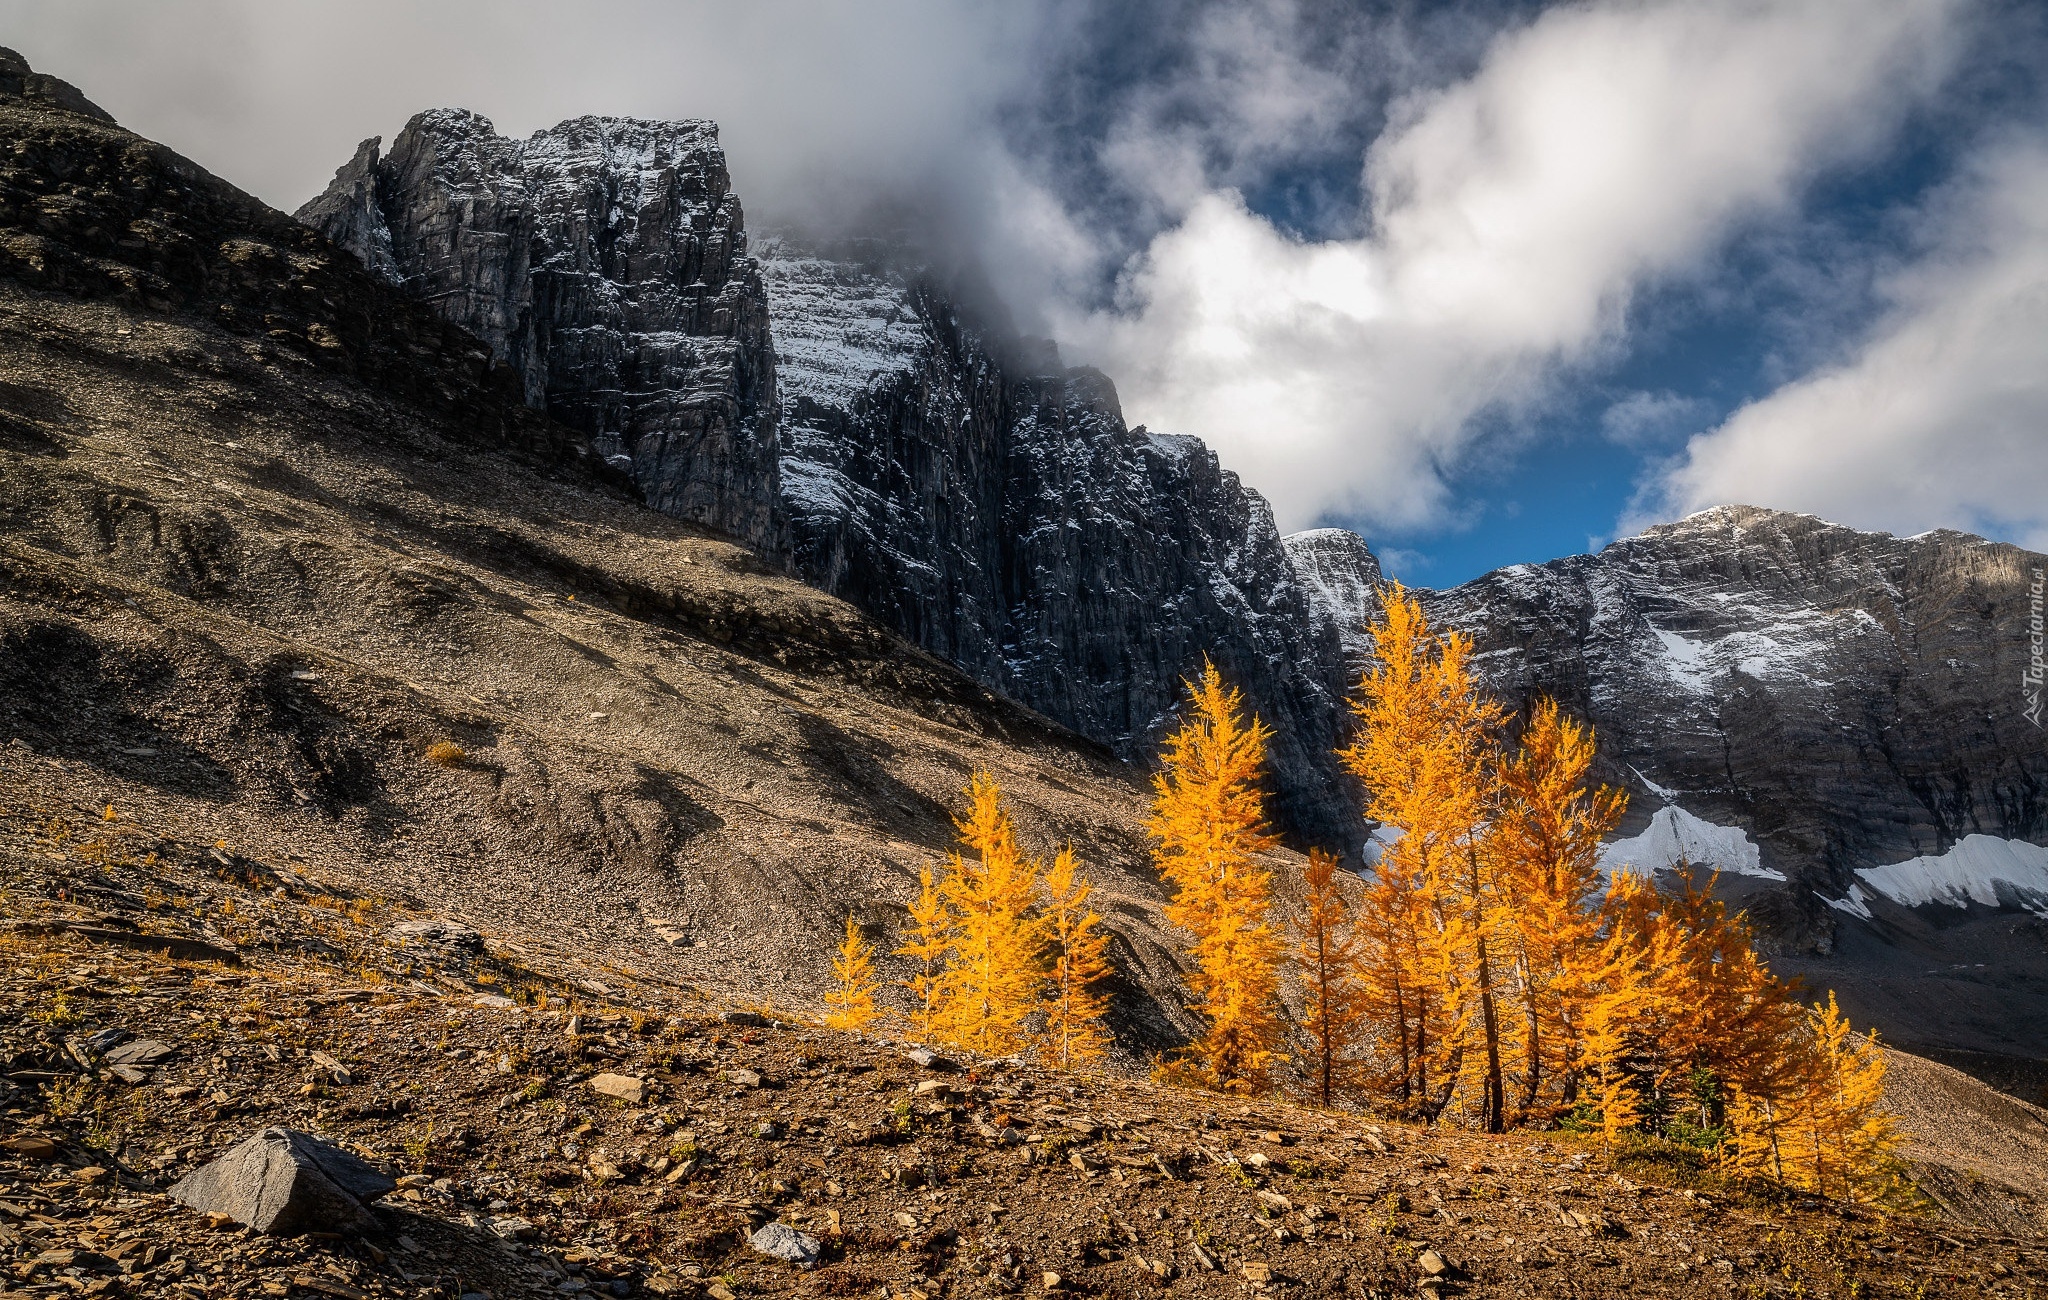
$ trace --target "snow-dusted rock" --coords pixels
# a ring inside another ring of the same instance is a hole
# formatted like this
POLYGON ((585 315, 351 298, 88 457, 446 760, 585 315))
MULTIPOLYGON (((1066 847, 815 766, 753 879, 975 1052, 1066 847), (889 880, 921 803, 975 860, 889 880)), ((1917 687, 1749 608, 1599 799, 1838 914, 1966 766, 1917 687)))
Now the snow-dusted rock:
POLYGON ((1672 805, 1653 813, 1649 826, 1637 835, 1615 840, 1603 847, 1599 861, 1600 869, 1609 876, 1628 868, 1644 875, 1683 866, 1730 875, 1752 876, 1781 881, 1785 879, 1783 873, 1761 866, 1759 848, 1740 827, 1714 825, 1672 805))
POLYGON ((498 136, 488 119, 459 109, 415 115, 382 158, 376 140, 366 141, 329 187, 297 214, 380 273, 477 336, 519 373, 528 403, 590 436, 596 449, 633 477, 656 509, 724 529, 768 553, 781 548, 773 361, 765 299, 713 122, 578 117, 519 142, 498 136))
POLYGON ((2048 917, 2048 846, 1978 834, 1968 836, 1944 853, 1918 856, 1902 862, 1858 870, 1848 898, 1834 903, 1841 910, 1869 919, 1868 900, 1875 894, 1907 907, 1943 906, 1958 908, 1977 906, 2030 911, 2048 917))
POLYGON ((971 277, 937 271, 898 246, 871 240, 821 247, 780 235, 760 243, 780 366, 784 494, 798 570, 998 689, 1128 757, 1149 756, 1171 721, 1182 683, 1208 653, 1275 728, 1276 811, 1291 828, 1337 846, 1363 837, 1329 754, 1339 737, 1341 664, 1333 634, 1316 622, 1266 506, 1198 440, 1126 427, 1112 382, 1095 370, 1066 368, 1052 343, 1016 336, 971 277))
POLYGON ((1363 537, 1345 528, 1320 528, 1287 535, 1282 541, 1294 572, 1309 599, 1311 619, 1325 626, 1340 648, 1352 678, 1370 654, 1372 644, 1368 626, 1379 610, 1378 588, 1385 579, 1378 561, 1363 537))
POLYGON ((1492 686, 1513 700, 1548 693, 1598 728, 1604 779, 1637 794, 1626 833, 1640 835, 1657 807, 1675 803, 1699 823, 1740 828, 1757 847, 1760 868, 1784 873, 1792 887, 1757 898, 1751 909, 1778 935, 1820 937, 1828 928, 1824 899, 1843 899, 1861 868, 1944 852, 1973 834, 2020 841, 2048 838, 2048 745, 2020 712, 2029 573, 2042 560, 2014 547, 1941 530, 1908 539, 1844 528, 1807 516, 1736 506, 1710 510, 1614 543, 1598 554, 1509 568, 1422 598, 1434 620, 1474 634, 1477 667, 1492 686))

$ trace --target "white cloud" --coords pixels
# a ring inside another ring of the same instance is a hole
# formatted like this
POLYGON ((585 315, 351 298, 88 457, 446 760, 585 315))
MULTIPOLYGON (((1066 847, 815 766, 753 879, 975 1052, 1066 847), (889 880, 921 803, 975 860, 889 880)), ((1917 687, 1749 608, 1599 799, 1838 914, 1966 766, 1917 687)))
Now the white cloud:
POLYGON ((1700 429, 1712 409, 1705 400, 1665 391, 1636 391, 1624 395, 1610 404, 1601 415, 1601 431, 1608 440, 1618 445, 1634 448, 1653 447, 1667 439, 1700 429))
POLYGON ((1881 144, 1904 111, 1938 85, 1954 53, 1952 0, 1772 0, 1616 3, 1558 7, 1497 41, 1470 80, 1408 101, 1368 157, 1369 235, 1315 244, 1288 238, 1227 191, 1204 194, 1127 269, 1117 310, 1067 318, 1061 332, 1118 378, 1128 414, 1158 427, 1201 434, 1273 501, 1284 525, 1298 527, 1332 511, 1396 529, 1440 522, 1451 509, 1442 468, 1471 451, 1476 423, 1490 411, 1516 414, 1540 403, 1560 376, 1616 346, 1632 292, 1655 278, 1688 273, 1744 222, 1788 210, 1815 174, 1881 144))
POLYGON ((164 142, 277 206, 291 209, 319 192, 365 136, 391 137, 418 110, 454 105, 482 113, 506 134, 522 135, 584 113, 717 120, 738 188, 751 210, 913 189, 981 147, 991 108, 1029 79, 1046 24, 1035 12, 938 0, 870 0, 844 5, 781 0, 717 3, 712 0, 595 0, 571 7, 549 0, 306 0, 194 0, 174 5, 115 0, 0 0, 0 42, 17 46, 35 68, 71 80, 129 128, 164 142))
POLYGON ((1691 441, 1683 458, 1653 489, 1657 513, 1676 513, 1733 500, 1799 510, 1855 525, 1912 533, 1937 524, 2016 537, 2035 549, 2048 549, 2048 140, 1999 145, 1926 216, 1930 253, 1895 275, 1885 287, 1893 309, 1852 358, 1779 389, 1691 441))

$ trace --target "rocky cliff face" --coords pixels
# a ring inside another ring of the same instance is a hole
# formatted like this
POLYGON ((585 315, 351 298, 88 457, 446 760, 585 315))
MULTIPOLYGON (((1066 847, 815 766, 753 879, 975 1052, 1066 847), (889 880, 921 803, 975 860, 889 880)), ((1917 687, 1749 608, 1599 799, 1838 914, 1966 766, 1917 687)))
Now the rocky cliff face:
POLYGON ((1094 370, 1065 368, 1052 344, 1018 337, 1001 318, 960 305, 979 296, 882 243, 819 248, 784 238, 763 241, 763 270, 777 342, 784 439, 783 480, 797 566, 820 585, 861 605, 996 688, 1132 758, 1148 756, 1171 723, 1183 679, 1209 654, 1275 726, 1275 811, 1302 837, 1343 845, 1361 834, 1330 755, 1340 718, 1337 639, 1311 612, 1263 499, 1237 481, 1198 440, 1128 428, 1109 379, 1094 370))
POLYGON ((1378 561, 1363 538, 1344 528, 1319 528, 1289 535, 1282 540, 1289 562, 1308 599, 1310 621, 1335 644, 1342 660, 1343 678, 1347 685, 1357 679, 1371 653, 1372 641, 1366 626, 1379 609, 1378 589, 1385 579, 1378 561))
MULTIPOLYGON (((1763 867, 1787 874, 1790 888, 1758 902, 1777 930, 1796 937, 1826 932, 1822 896, 1840 899, 1855 882, 1852 871, 1948 850, 1972 833, 2014 840, 2048 839, 2048 743, 2022 711, 2029 582, 2042 557, 1951 531, 1904 538, 1834 526, 1811 517, 1736 506, 1713 509, 1615 543, 1598 554, 1508 568, 1422 599, 1436 622, 1472 632, 1485 678, 1510 699, 1548 693, 1596 724, 1609 780, 1635 792, 1632 827, 1671 802, 1711 822, 1745 828, 1761 849, 1763 867)), ((1370 590, 1340 575, 1311 586, 1330 620, 1353 624, 1372 612, 1370 590)))
POLYGON ((748 255, 743 216, 712 123, 579 117, 520 142, 498 136, 488 120, 466 111, 440 110, 416 115, 382 157, 376 140, 367 141, 326 191, 297 214, 414 297, 480 338, 519 375, 529 403, 588 435, 599 450, 636 480, 650 505, 719 528, 769 554, 781 551, 773 353, 756 262, 748 255))
POLYGON ((729 530, 994 688, 1132 759, 1149 754, 1170 724, 1182 680, 1210 654, 1275 727, 1275 812, 1293 832, 1330 844, 1360 838, 1330 756, 1338 718, 1335 642, 1309 611, 1265 504, 1197 442, 1127 429, 1108 378, 1063 366, 1051 344, 1020 337, 965 276, 935 273, 897 243, 859 239, 830 247, 772 238, 751 258, 712 125, 581 118, 515 143, 469 112, 435 111, 414 118, 384 157, 371 140, 300 215, 379 272, 481 338, 523 377, 530 401, 585 432, 638 480, 651 506, 729 530))

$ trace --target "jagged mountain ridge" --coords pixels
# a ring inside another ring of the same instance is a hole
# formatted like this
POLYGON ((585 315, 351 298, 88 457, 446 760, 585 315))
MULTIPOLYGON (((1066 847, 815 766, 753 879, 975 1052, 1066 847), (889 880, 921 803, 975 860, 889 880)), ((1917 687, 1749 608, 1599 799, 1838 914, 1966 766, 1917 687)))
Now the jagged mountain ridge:
MULTIPOLYGON (((1547 693, 1596 724, 1612 780, 1633 789, 1644 812, 1671 801, 1712 821, 1745 827, 1764 850, 1765 862, 1839 897, 1855 869, 1946 850, 1971 833, 2028 841, 2048 836, 2048 750, 2019 708, 2027 571, 2042 560, 2012 546, 1945 530, 1907 539, 1853 530, 1808 516, 1737 506, 1709 510, 1614 543, 1599 553, 1503 569, 1452 589, 1418 593, 1434 619, 1473 635, 1476 665, 1490 686, 1514 700, 1547 693)), ((1377 602, 1362 580, 1344 588, 1325 583, 1316 593, 1344 590, 1350 602, 1325 614, 1339 624, 1370 617, 1377 602)))
MULTIPOLYGON (((1380 568, 1362 538, 1329 528, 1280 539, 1264 504, 1196 441, 1127 428, 1107 376, 1062 365, 1052 344, 1020 337, 967 272, 937 270, 900 239, 817 241, 780 233, 747 248, 735 216, 730 284, 761 295, 776 389, 776 474, 754 471, 748 499, 777 502, 795 569, 995 688, 1134 758, 1148 753, 1171 714, 1181 677, 1210 652, 1279 731, 1276 777, 1282 816, 1302 837, 1355 848, 1360 823, 1328 753, 1343 731, 1342 692, 1359 668, 1380 568)), ((1791 885, 1757 902, 1760 915, 1789 940, 1822 946, 1853 870, 1943 850, 1973 831, 2019 840, 2043 835, 2040 763, 1996 712, 1995 675, 2008 667, 1996 637, 1941 633, 1943 600, 1989 600, 1997 627, 2011 624, 2016 552, 1952 534, 1902 540, 1734 507, 1618 543, 1601 554, 1508 569, 1424 598, 1441 622, 1474 632, 1489 683, 1512 699, 1553 693, 1600 728, 1607 778, 1637 793, 1632 831, 1669 799, 1714 822, 1744 828, 1791 885)), ((305 213, 374 262, 382 253, 354 218, 363 153, 305 213)), ((413 120, 406 155, 457 158, 489 124, 446 111, 413 120), (421 143, 448 132, 459 144, 421 143)), ((383 199, 441 213, 468 180, 424 172, 383 199)), ((565 123, 542 138, 597 148, 606 128, 565 123)), ((704 123, 680 123, 674 151, 716 152, 704 123)), ((591 349, 557 365, 600 372, 574 382, 602 388, 606 354, 591 349)), ((588 163, 559 171, 587 189, 605 168, 588 163)), ((626 179, 606 193, 664 194, 662 185, 626 179)), ((594 192, 558 208, 583 212, 600 206, 594 192)))
POLYGON ((583 117, 517 142, 497 135, 489 120, 458 109, 415 116, 383 156, 377 140, 365 141, 328 190, 297 214, 414 298, 481 339, 520 377, 528 403, 589 436, 596 448, 633 477, 650 506, 718 528, 773 556, 782 548, 777 479, 773 356, 756 262, 746 255, 745 221, 711 123, 583 117))
POLYGON ((1017 700, 1133 759, 1150 753, 1169 724, 1185 677, 1210 654, 1275 726, 1275 812, 1300 837, 1332 844, 1360 838, 1354 809, 1331 757, 1339 715, 1336 645, 1313 624, 1267 506, 1196 441, 1129 430, 1107 377, 1060 365, 1056 348, 1019 337, 999 312, 971 310, 957 280, 878 240, 829 250, 786 235, 752 255, 711 124, 581 118, 513 143, 467 112, 440 110, 415 116, 383 160, 371 140, 300 215, 415 297, 482 336, 527 382, 529 397, 622 459, 654 507, 723 527, 772 556, 788 555, 799 573, 1017 700), (660 356, 661 392, 724 393, 729 419, 700 424, 679 417, 690 401, 637 403, 648 382, 645 338, 692 340, 660 356), (688 277, 699 264, 716 270, 719 309, 705 315, 688 277), (627 393, 623 433, 587 393, 627 393))
POLYGON ((762 255, 783 385, 784 488, 799 572, 884 619, 989 684, 1133 758, 1149 755, 1171 722, 1184 678, 1209 654, 1273 723, 1278 813, 1297 833, 1329 843, 1357 837, 1356 818, 1331 762, 1341 692, 1334 639, 1314 624, 1265 500, 1239 482, 1199 440, 1127 427, 1111 380, 1094 369, 1064 367, 1053 343, 1019 337, 1006 323, 960 305, 981 298, 879 240, 827 252, 786 237, 765 242, 762 255))

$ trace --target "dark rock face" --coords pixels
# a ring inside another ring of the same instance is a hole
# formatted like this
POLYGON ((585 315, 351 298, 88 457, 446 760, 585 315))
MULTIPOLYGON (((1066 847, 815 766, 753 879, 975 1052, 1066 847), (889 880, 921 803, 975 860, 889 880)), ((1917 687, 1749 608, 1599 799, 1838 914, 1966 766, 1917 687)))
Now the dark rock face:
POLYGON ((589 436, 599 451, 636 480, 650 506, 716 527, 773 556, 783 548, 778 501, 773 354, 763 293, 713 123, 579 117, 520 142, 498 137, 488 120, 464 111, 439 110, 416 115, 380 159, 377 140, 366 141, 329 187, 297 214, 411 295, 479 338, 520 376, 527 402, 589 436))
MULTIPOLYGON (((2048 837, 2048 743, 2023 712, 2030 582, 2043 557, 1952 531, 1902 538, 1838 527, 1807 516, 1736 506, 1710 510, 1615 543, 1598 554, 1507 568, 1447 591, 1421 593, 1433 622, 1470 631, 1485 680, 1510 700, 1549 694, 1595 725, 1606 765, 1603 778, 1636 791, 1632 827, 1667 799, 1710 821, 1744 828, 1760 846, 1764 866, 1785 872, 1790 887, 1755 904, 1774 931, 1794 939, 1823 937, 1829 927, 1820 896, 1842 897, 1856 870, 1943 851, 1971 833, 2038 842, 2048 837)), ((1368 593, 1329 617, 1355 623, 1375 608, 1368 593)))
POLYGON ((784 440, 783 482, 798 569, 827 590, 852 600, 994 687, 1132 759, 1148 758, 1173 722, 1184 679, 1209 655, 1273 727, 1274 811, 1302 839, 1347 847, 1363 836, 1331 755, 1340 721, 1337 641, 1311 614, 1264 499, 1242 485, 1199 440, 1127 428, 1112 383, 1095 370, 1064 368, 1051 344, 1018 338, 1004 321, 959 305, 973 296, 878 244, 823 253, 773 237, 761 249, 777 340, 784 440))
POLYGON ((0 46, 0 96, 10 96, 77 113, 111 124, 114 119, 71 84, 53 76, 35 72, 24 58, 14 50, 0 46))
POLYGON ((397 298, 313 232, 164 147, 126 132, 56 79, 30 73, 12 52, 0 52, 0 132, 13 146, 0 160, 0 277, 27 287, 161 313, 192 312, 239 339, 264 363, 359 378, 390 399, 433 412, 447 432, 487 446, 508 447, 550 462, 603 470, 583 439, 522 405, 514 376, 470 335, 423 306, 397 298))
POLYGON ((396 1189, 395 1181, 349 1152, 301 1132, 280 1126, 260 1131, 171 1187, 170 1196, 201 1213, 221 1213, 258 1231, 275 1235, 292 1235, 306 1231, 363 1232, 379 1227, 367 1204, 396 1189))
POLYGON ((503 139, 474 114, 443 110, 416 116, 383 158, 369 141, 300 217, 478 338, 522 376, 528 400, 587 434, 637 480, 651 506, 730 531, 979 679, 1129 758, 1147 757, 1169 725, 1185 677, 1209 654, 1275 728, 1275 813, 1294 832, 1327 844, 1360 839, 1329 753, 1337 727, 1335 643, 1314 626, 1265 504, 1197 442, 1127 429, 1107 378, 1062 367, 1052 345, 1019 338, 998 309, 965 310, 988 296, 873 241, 823 253, 773 239, 752 259, 712 124, 576 119, 520 143, 503 139))

